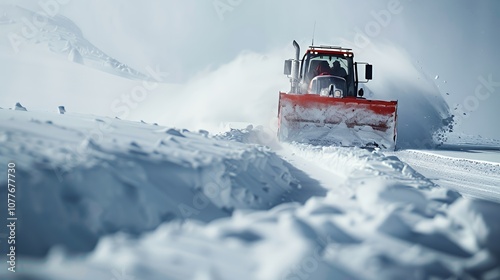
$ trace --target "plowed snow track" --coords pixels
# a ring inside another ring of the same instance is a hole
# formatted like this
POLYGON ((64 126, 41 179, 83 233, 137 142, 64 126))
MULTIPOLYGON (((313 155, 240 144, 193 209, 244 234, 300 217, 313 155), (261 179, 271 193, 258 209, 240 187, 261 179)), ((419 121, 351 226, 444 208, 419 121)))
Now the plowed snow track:
POLYGON ((407 150, 394 153, 402 160, 407 163, 419 172, 435 183, 443 187, 456 190, 465 196, 475 198, 479 198, 495 202, 500 203, 500 163, 462 158, 458 158, 436 154, 428 151, 407 150))

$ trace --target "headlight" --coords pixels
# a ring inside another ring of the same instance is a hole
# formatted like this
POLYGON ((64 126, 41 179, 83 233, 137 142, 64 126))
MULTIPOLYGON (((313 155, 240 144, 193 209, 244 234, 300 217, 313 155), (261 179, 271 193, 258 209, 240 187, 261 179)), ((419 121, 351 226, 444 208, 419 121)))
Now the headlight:
POLYGON ((328 89, 322 89, 320 92, 320 96, 329 96, 330 93, 328 89))

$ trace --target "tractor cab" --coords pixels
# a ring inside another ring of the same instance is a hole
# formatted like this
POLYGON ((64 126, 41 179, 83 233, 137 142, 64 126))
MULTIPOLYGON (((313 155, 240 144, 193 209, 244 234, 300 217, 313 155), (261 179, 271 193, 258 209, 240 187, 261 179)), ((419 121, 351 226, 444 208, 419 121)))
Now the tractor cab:
POLYGON ((346 84, 346 89, 343 93, 342 97, 352 97, 363 96, 363 90, 358 91, 358 84, 367 82, 372 79, 372 65, 365 63, 354 62, 354 55, 351 49, 333 46, 310 46, 301 60, 297 55, 295 60, 289 60, 285 61, 285 75, 292 75, 292 87, 290 92, 301 94, 310 93, 309 90, 315 77, 323 75, 330 75, 344 79, 346 84), (365 64, 365 80, 361 82, 358 78, 358 65, 365 64))

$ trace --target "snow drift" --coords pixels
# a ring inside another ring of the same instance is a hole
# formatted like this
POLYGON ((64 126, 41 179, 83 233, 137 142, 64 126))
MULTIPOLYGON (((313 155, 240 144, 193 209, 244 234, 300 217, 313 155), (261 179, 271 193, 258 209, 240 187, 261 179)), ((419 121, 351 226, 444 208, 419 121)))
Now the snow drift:
MULTIPOLYGON (((25 232, 38 232, 37 241, 47 246, 65 243, 62 248, 85 244, 98 243, 92 252, 78 256, 53 248, 45 259, 25 258, 19 275, 36 279, 106 279, 111 278, 164 279, 414 279, 465 277, 493 279, 500 275, 498 249, 494 237, 500 234, 495 218, 500 206, 494 203, 464 199, 458 193, 439 187, 395 157, 356 148, 317 147, 286 144, 277 148, 281 157, 293 163, 315 163, 307 168, 294 169, 264 147, 246 143, 265 138, 254 136, 260 132, 250 127, 245 130, 235 130, 214 138, 207 137, 205 132, 196 133, 110 119, 2 110, 2 161, 15 156, 23 182, 19 183, 24 192, 20 204, 25 235, 18 238, 28 245, 33 237, 25 232), (81 141, 91 127, 107 124, 114 130, 100 139, 81 141), (305 203, 293 202, 291 192, 307 194, 307 189, 322 187, 328 193, 307 198, 305 203), (86 149, 82 160, 74 159, 72 165, 60 163, 82 143, 86 149), (52 166, 61 167, 64 180, 57 182, 52 166), (217 192, 217 185, 227 186, 227 191, 217 192), (184 203, 186 216, 176 209, 184 203), (50 232, 42 230, 51 225, 50 232)), ((40 246, 25 251, 31 257, 39 254, 40 246)), ((2 271, 3 278, 11 276, 2 271)))
MULTIPOLYGON (((288 194, 299 187, 280 158, 266 148, 213 139, 207 136, 207 132, 198 133, 112 119, 84 117, 68 113, 64 115, 0 110, 1 127, 0 134, 0 161, 13 160, 18 168, 19 186, 18 190, 20 225, 18 254, 32 256, 43 256, 54 246, 59 245, 71 252, 91 251, 101 236, 119 231, 135 235, 155 228, 162 223, 173 220, 192 219, 207 222, 220 217, 230 216, 234 209, 267 209, 285 201, 289 201, 288 194)), ((1 192, 6 196, 4 184, 8 180, 2 180, 1 192)))

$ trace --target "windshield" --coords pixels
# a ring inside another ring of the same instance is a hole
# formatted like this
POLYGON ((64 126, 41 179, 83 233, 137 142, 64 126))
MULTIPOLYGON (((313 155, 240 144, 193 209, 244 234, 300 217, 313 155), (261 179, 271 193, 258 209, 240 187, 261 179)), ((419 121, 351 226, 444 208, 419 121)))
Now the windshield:
POLYGON ((309 68, 308 72, 314 74, 320 75, 319 71, 327 71, 329 74, 340 77, 345 78, 344 76, 348 75, 348 61, 344 57, 320 56, 312 57, 309 64, 309 68))

